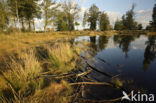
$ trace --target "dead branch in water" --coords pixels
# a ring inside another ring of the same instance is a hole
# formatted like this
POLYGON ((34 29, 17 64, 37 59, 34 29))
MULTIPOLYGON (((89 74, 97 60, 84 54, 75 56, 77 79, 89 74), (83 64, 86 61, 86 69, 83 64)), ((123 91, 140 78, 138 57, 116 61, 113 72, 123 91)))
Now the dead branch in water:
POLYGON ((86 62, 89 67, 95 71, 99 73, 109 77, 112 78, 113 76, 107 73, 100 71, 94 67, 92 66, 87 62, 86 62))
POLYGON ((109 86, 113 87, 113 85, 109 83, 105 82, 79 82, 75 83, 70 83, 71 86, 78 85, 102 85, 109 86))
POLYGON ((92 70, 90 69, 86 71, 85 72, 76 74, 76 73, 67 74, 59 75, 41 75, 41 77, 52 77, 56 79, 59 79, 71 77, 79 77, 84 76, 92 72, 92 70))
POLYGON ((83 56, 79 56, 83 58, 89 67, 95 71, 108 77, 112 78, 113 76, 107 73, 100 71, 94 67, 89 64, 87 59, 83 56))

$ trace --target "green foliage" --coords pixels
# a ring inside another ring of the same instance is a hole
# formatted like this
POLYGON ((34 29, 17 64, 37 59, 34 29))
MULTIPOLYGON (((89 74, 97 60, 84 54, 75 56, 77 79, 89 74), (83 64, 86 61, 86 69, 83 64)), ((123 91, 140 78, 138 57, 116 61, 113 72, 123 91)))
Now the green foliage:
POLYGON ((109 30, 110 28, 110 24, 109 19, 106 13, 102 12, 99 17, 99 26, 101 31, 109 30))
POLYGON ((138 24, 138 30, 142 30, 143 28, 142 24, 138 24))
POLYGON ((77 26, 81 25, 77 22, 75 22, 75 25, 77 26))
POLYGON ((88 12, 86 11, 84 12, 83 23, 83 27, 85 28, 87 22, 88 16, 88 12))
POLYGON ((150 23, 151 27, 149 28, 148 29, 156 31, 156 3, 155 6, 153 8, 152 21, 150 23))
POLYGON ((90 30, 96 30, 97 23, 99 15, 100 11, 99 13, 99 8, 94 4, 90 7, 89 12, 88 22, 90 23, 90 30))
POLYGON ((77 30, 78 30, 78 26, 81 25, 77 22, 75 22, 75 26, 77 26, 77 30))
POLYGON ((137 22, 135 22, 134 17, 134 12, 135 4, 133 4, 131 10, 127 11, 125 16, 124 14, 122 18, 123 25, 123 29, 128 30, 136 30, 137 28, 137 22))
POLYGON ((85 11, 83 21, 83 27, 85 27, 86 23, 87 22, 88 22, 90 26, 90 30, 96 30, 97 24, 99 21, 99 27, 101 31, 109 30, 112 29, 111 25, 110 24, 109 19, 106 13, 102 12, 100 12, 98 7, 94 4, 90 7, 89 12, 85 11))
POLYGON ((57 8, 61 5, 57 5, 56 2, 57 1, 51 0, 43 0, 42 4, 41 5, 42 8, 44 12, 44 20, 45 18, 44 23, 44 29, 46 32, 47 26, 49 26, 54 20, 54 18, 56 14, 57 10, 57 8))
POLYGON ((64 12, 58 12, 56 17, 56 21, 55 24, 57 27, 57 31, 67 31, 68 29, 68 25, 66 21, 67 21, 67 20, 66 16, 64 12))
POLYGON ((8 8, 6 7, 8 7, 6 2, 4 1, 0 1, 0 15, 1 13, 0 18, 0 32, 2 32, 7 31, 9 22, 9 17, 8 14, 9 16, 9 11, 7 10, 8 8))
POLYGON ((122 21, 117 20, 115 23, 114 30, 123 30, 123 25, 122 21))
POLYGON ((40 1, 38 0, 26 0, 23 6, 24 6, 24 14, 25 18, 28 22, 29 27, 29 31, 31 31, 32 27, 31 29, 31 24, 34 18, 37 17, 35 18, 40 18, 40 14, 41 15, 39 4, 38 6, 37 1, 40 1))
POLYGON ((21 22, 22 26, 22 30, 25 31, 25 22, 29 23, 28 24, 28 28, 30 32, 32 29, 31 25, 33 24, 35 30, 34 18, 41 18, 41 12, 38 2, 40 1, 38 0, 21 0, 23 1, 19 0, 8 0, 8 2, 11 12, 12 16, 15 20, 16 21, 18 22, 17 25, 19 26, 19 21, 21 22))
POLYGON ((146 28, 146 30, 152 30, 152 26, 151 25, 147 25, 146 28))
POLYGON ((78 18, 79 20, 79 16, 78 14, 80 10, 79 5, 76 3, 74 3, 70 0, 63 2, 61 6, 61 8, 62 10, 57 11, 55 17, 55 23, 54 23, 56 27, 57 31, 69 31, 67 30, 71 31, 75 29, 74 28, 75 25, 78 26, 78 23, 75 24, 74 20, 75 22, 78 18))
POLYGON ((74 20, 75 22, 78 18, 79 20, 79 15, 78 14, 80 10, 80 8, 78 4, 73 2, 71 1, 73 0, 69 0, 65 1, 62 5, 63 11, 64 12, 66 16, 66 20, 68 21, 66 21, 68 25, 68 30, 70 31, 74 30, 74 20))

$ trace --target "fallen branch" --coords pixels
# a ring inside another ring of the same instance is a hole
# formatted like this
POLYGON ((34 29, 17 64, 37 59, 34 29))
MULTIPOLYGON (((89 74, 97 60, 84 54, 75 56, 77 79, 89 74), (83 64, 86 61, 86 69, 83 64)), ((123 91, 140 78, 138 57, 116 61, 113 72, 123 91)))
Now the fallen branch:
POLYGON ((109 86, 113 87, 113 85, 109 83, 105 82, 79 82, 75 83, 70 83, 71 86, 78 85, 102 85, 109 86))
POLYGON ((113 77, 113 76, 107 73, 100 71, 94 67, 92 66, 87 62, 86 62, 89 67, 95 71, 100 73, 111 78, 113 77))
POLYGON ((79 77, 84 76, 92 72, 92 70, 90 68, 89 70, 82 73, 77 74, 75 73, 62 75, 43 75, 39 77, 52 77, 56 79, 66 78, 76 76, 74 77, 79 77))

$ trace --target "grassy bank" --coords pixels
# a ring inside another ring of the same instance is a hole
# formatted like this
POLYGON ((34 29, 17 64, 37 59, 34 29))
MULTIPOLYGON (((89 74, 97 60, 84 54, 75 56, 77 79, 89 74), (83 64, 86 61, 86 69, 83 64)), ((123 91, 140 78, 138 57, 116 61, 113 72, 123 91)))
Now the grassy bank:
POLYGON ((99 35, 124 35, 131 34, 129 35, 141 34, 152 35, 156 35, 156 33, 155 32, 143 31, 117 31, 111 30, 113 31, 103 31, 105 32, 97 31, 76 31, 68 32, 70 31, 64 32, 54 32, 38 33, 18 33, 4 34, 0 34, 0 42, 1 40, 0 47, 0 56, 2 56, 2 55, 14 52, 25 49, 26 48, 32 47, 34 46, 41 45, 49 41, 56 41, 61 39, 70 38, 77 36, 84 35, 88 35, 92 36, 99 35))
POLYGON ((14 56, 8 56, 9 62, 6 60, 3 61, 4 66, 0 66, 0 70, 5 68, 5 66, 9 69, 8 70, 2 71, 0 73, 1 73, 0 78, 0 102, 5 103, 11 102, 18 103, 65 103, 69 102, 70 98, 67 96, 72 93, 72 89, 68 84, 68 82, 64 79, 56 79, 59 75, 66 74, 72 71, 73 70, 77 69, 76 64, 78 60, 78 56, 76 55, 80 53, 79 47, 78 49, 74 44, 72 45, 68 42, 64 42, 62 43, 55 43, 52 45, 44 45, 41 47, 33 48, 19 52, 14 56))
MULTIPOLYGON (((76 65, 80 63, 79 56, 82 48, 77 46, 73 42, 72 38, 77 36, 84 35, 88 35, 92 36, 99 35, 118 35, 123 34, 121 35, 133 34, 131 35, 139 34, 143 34, 145 31, 107 31, 103 32, 93 31, 75 31, 71 32, 59 32, 37 33, 31 33, 5 34, 0 34, 0 57, 1 55, 0 62, 0 102, 5 103, 11 102, 16 103, 66 103, 70 102, 73 92, 73 88, 69 84, 70 81, 66 78, 63 78, 68 74, 79 69, 80 68, 76 65)), ((85 41, 83 45, 89 45, 85 41)), ((83 51, 88 48, 84 47, 83 51)), ((120 84, 119 82, 114 84, 120 84)))
POLYGON ((11 54, 9 53, 15 52, 28 48, 33 47, 39 45, 45 44, 50 41, 54 41, 54 42, 59 40, 62 39, 67 39, 81 35, 102 35, 105 33, 101 32, 97 32, 85 31, 74 31, 70 32, 54 32, 38 33, 18 33, 4 34, 0 34, 0 56, 2 56, 6 54, 11 54))

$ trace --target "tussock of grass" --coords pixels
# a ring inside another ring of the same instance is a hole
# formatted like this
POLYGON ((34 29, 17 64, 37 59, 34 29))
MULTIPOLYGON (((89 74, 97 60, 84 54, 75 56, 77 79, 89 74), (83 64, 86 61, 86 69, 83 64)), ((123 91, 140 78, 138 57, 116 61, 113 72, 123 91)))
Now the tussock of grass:
MULTIPOLYGON (((22 63, 20 63, 13 59, 12 60, 10 66, 9 64, 10 68, 10 71, 9 69, 6 73, 5 71, 2 76, 3 80, 5 80, 5 84, 3 84, 3 86, 5 85, 10 91, 12 94, 13 95, 17 97, 18 98, 30 95, 32 93, 36 91, 34 90, 40 89, 43 82, 42 81, 44 80, 40 79, 37 79, 42 70, 42 69, 39 62, 37 60, 34 56, 33 51, 29 51, 31 52, 28 54, 26 53, 21 56, 20 55, 20 59, 24 62, 22 63)), ((3 90, 2 91, 3 93, 3 90)))
POLYGON ((68 43, 64 43, 66 44, 56 44, 52 47, 54 48, 48 48, 48 49, 50 56, 50 61, 49 59, 50 67, 50 71, 57 73, 65 73, 72 70, 73 69, 75 69, 76 65, 76 61, 78 58, 75 52, 79 53, 79 49, 77 48, 72 48, 70 44, 68 43))
POLYGON ((66 81, 62 80, 62 82, 58 83, 53 78, 49 86, 44 88, 45 78, 40 76, 42 75, 40 74, 44 73, 44 67, 42 66, 43 62, 47 62, 50 65, 48 69, 51 73, 51 74, 55 74, 60 73, 58 74, 66 73, 76 68, 76 62, 78 58, 77 53, 81 53, 80 52, 79 48, 75 47, 75 46, 65 42, 66 43, 57 43, 52 46, 44 46, 44 48, 48 54, 46 56, 45 60, 41 60, 41 61, 36 57, 37 51, 33 49, 20 52, 19 51, 17 56, 16 54, 16 58, 12 57, 10 63, 8 63, 9 70, 2 72, 2 75, 0 75, 0 102, 7 103, 9 100, 9 102, 18 103, 67 103, 69 100, 66 96, 72 93, 72 89, 68 84, 66 81))
POLYGON ((50 83, 52 84, 48 87, 42 90, 38 90, 34 95, 34 96, 28 98, 25 100, 33 103, 69 103, 70 100, 69 99, 67 96, 68 96, 72 93, 72 89, 68 84, 66 81, 62 80, 61 83, 55 83, 57 82, 50 83))

